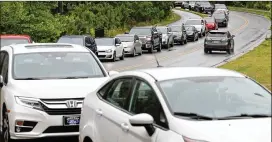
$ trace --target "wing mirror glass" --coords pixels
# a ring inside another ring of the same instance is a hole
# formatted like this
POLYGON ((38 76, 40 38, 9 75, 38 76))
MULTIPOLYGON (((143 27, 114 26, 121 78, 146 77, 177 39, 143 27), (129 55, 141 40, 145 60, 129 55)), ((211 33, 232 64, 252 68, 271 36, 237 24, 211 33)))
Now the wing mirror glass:
POLYGON ((122 44, 117 44, 119 43, 115 44, 116 46, 120 46, 122 44))
POLYGON ((144 113, 140 114, 139 114, 132 116, 129 120, 129 121, 132 126, 139 127, 144 127, 149 135, 150 136, 152 136, 154 133, 156 129, 155 128, 153 125, 154 121, 153 117, 151 115, 144 113))
POLYGON ((110 71, 108 72, 109 76, 112 76, 118 74, 120 72, 114 71, 110 71))
POLYGON ((4 76, 0 75, 0 88, 3 87, 4 83, 3 77, 4 76))

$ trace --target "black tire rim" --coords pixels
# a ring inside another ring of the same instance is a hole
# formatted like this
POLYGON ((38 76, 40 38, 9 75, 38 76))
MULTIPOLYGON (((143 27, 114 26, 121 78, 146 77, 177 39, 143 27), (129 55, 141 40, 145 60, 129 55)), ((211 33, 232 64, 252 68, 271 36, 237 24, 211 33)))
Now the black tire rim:
POLYGON ((10 138, 9 129, 9 121, 8 123, 9 119, 8 121, 8 116, 6 112, 6 110, 3 115, 3 138, 4 142, 9 142, 9 136, 10 138))

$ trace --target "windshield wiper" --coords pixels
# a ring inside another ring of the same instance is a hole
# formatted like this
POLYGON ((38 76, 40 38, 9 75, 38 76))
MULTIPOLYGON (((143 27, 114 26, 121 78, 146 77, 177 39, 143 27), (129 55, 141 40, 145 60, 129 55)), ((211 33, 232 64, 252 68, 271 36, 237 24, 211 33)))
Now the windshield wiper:
POLYGON ((15 80, 41 80, 41 78, 18 78, 15 80))
POLYGON ((88 77, 64 77, 60 79, 77 79, 86 78, 90 78, 88 77))
POLYGON ((202 115, 196 113, 192 113, 180 112, 174 112, 174 115, 184 116, 185 117, 189 117, 193 119, 198 119, 211 120, 215 120, 215 118, 210 117, 202 115))
POLYGON ((271 117, 271 115, 265 114, 241 114, 237 115, 224 117, 218 118, 216 119, 221 120, 226 120, 230 119, 243 118, 260 118, 271 117))

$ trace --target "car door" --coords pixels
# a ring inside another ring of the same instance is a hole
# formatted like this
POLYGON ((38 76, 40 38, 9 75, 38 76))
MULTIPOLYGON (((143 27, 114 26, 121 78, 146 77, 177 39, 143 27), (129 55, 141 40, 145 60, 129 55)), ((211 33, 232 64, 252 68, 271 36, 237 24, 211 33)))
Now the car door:
MULTIPOLYGON (((0 75, 2 75, 3 63, 5 56, 6 55, 4 51, 1 51, 0 54, 0 75)), ((1 106, 2 108, 2 99, 3 101, 2 96, 3 98, 2 93, 2 88, 4 87, 0 87, 0 110, 2 113, 1 109, 2 111, 1 106)), ((0 117, 1 119, 1 114, 0 117)))
POLYGON ((123 131, 123 133, 120 137, 120 141, 118 142, 155 142, 158 135, 160 134, 164 134, 168 133, 167 128, 168 130, 168 123, 164 112, 160 102, 155 92, 149 84, 144 80, 136 78, 131 95, 132 93, 128 107, 128 112, 129 110, 130 115, 140 114, 141 113, 145 113, 149 114, 153 117, 154 121, 155 132, 153 135, 149 136, 145 128, 143 127, 134 127, 129 124, 128 120, 124 121, 128 124, 129 131, 123 131))
POLYGON ((95 110, 97 114, 95 117, 95 121, 94 122, 96 133, 97 138, 93 141, 104 142, 120 142, 119 137, 121 134, 122 136, 124 130, 127 126, 123 124, 128 118, 128 114, 126 113, 131 92, 131 89, 133 85, 133 78, 131 77, 122 77, 114 80, 109 83, 103 88, 98 92, 98 94, 103 94, 103 96, 101 95, 101 101, 99 101, 97 106, 96 106, 95 110), (100 93, 103 92, 105 93, 100 93))

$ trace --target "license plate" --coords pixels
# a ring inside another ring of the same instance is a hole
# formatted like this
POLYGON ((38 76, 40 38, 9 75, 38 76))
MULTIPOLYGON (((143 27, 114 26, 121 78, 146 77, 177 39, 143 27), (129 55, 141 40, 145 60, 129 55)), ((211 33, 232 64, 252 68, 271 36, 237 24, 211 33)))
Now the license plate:
POLYGON ((220 41, 213 41, 213 43, 220 43, 220 41))
POLYGON ((80 124, 80 116, 64 116, 63 119, 63 125, 66 126, 75 126, 80 124))

